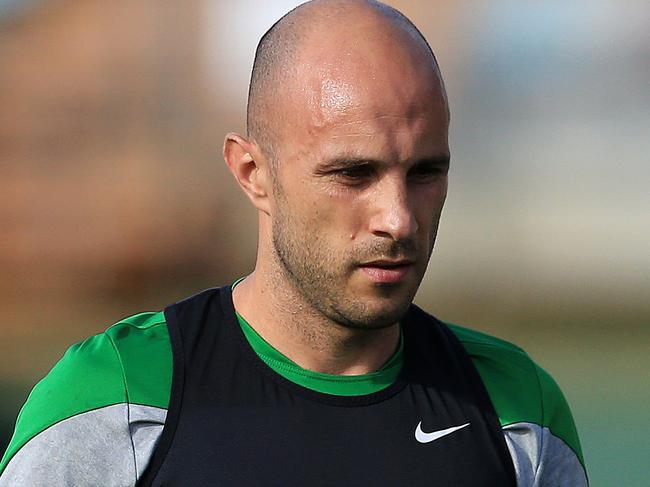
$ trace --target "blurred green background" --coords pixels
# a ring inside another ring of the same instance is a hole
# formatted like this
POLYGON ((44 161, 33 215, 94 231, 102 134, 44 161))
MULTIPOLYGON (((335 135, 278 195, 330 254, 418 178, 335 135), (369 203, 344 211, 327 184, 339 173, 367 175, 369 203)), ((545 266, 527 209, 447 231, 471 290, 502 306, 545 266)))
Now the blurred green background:
MULTIPOLYGON (((441 318, 492 333, 521 345, 556 378, 569 399, 581 437, 592 486, 650 486, 650 208, 650 2, 629 0, 535 1, 388 1, 415 21, 429 40, 442 66, 452 109, 452 166, 450 192, 437 247, 416 302, 441 318)), ((8 442, 18 410, 32 387, 72 343, 100 331, 123 316, 161 307, 199 289, 229 282, 253 269, 255 248, 255 215, 226 172, 219 150, 227 130, 244 130, 245 97, 255 45, 261 34, 297 1, 145 0, 0 0, 0 408, 0 451, 8 442)))

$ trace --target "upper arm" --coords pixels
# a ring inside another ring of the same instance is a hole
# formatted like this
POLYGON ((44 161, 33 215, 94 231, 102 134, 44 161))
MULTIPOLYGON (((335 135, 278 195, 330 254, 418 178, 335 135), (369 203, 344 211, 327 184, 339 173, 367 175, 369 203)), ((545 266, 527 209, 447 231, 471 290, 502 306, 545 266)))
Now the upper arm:
POLYGON ((565 485, 584 486, 588 484, 582 451, 578 435, 570 408, 563 393, 553 377, 540 367, 535 364, 542 400, 542 422, 543 426, 541 430, 539 462, 536 471, 536 484, 541 487, 565 485))
POLYGON ((13 438, 0 464, 0 487, 8 485, 133 485, 147 466, 164 426, 171 385, 172 369, 172 352, 163 312, 134 315, 121 321, 106 331, 71 347, 45 378, 36 385, 19 414, 13 438))
POLYGON ((11 485, 130 485, 124 480, 135 479, 134 456, 129 433, 128 406, 123 371, 112 340, 105 333, 90 338, 71 347, 47 375, 35 386, 19 414, 14 434, 0 464, 0 486, 11 485))

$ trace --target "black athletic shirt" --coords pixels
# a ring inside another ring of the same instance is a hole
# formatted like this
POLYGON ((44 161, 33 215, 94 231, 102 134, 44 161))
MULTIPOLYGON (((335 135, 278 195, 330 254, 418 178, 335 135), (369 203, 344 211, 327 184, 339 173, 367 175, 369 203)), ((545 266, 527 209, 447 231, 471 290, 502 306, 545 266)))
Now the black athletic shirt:
POLYGON ((498 487, 516 486, 515 473, 498 418, 479 375, 462 345, 448 327, 413 304, 402 322, 405 363, 397 382, 382 391, 363 396, 335 396, 310 390, 288 381, 267 366, 249 345, 237 321, 229 287, 205 291, 165 309, 173 356, 173 369, 170 402, 162 435, 149 465, 138 485, 171 486, 325 486, 332 485, 498 487))

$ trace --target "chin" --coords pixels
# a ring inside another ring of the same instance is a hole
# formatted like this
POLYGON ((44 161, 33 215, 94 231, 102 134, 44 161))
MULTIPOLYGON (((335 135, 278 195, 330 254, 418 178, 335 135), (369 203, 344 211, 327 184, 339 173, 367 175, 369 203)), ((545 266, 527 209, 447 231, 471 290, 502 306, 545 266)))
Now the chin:
POLYGON ((389 327, 400 321, 404 316, 408 310, 411 300, 399 299, 376 299, 358 300, 350 305, 338 309, 336 320, 344 326, 351 328, 362 329, 380 329, 389 327))
POLYGON ((398 303, 392 303, 378 307, 377 311, 373 313, 374 321, 378 323, 384 322, 387 326, 396 323, 403 319, 404 316, 407 312, 411 303, 411 299, 407 301, 402 301, 398 303))
POLYGON ((389 326, 401 320, 407 312, 413 300, 418 286, 409 286, 399 285, 397 286, 380 286, 375 288, 371 294, 365 299, 366 320, 369 324, 375 323, 379 326, 389 326))

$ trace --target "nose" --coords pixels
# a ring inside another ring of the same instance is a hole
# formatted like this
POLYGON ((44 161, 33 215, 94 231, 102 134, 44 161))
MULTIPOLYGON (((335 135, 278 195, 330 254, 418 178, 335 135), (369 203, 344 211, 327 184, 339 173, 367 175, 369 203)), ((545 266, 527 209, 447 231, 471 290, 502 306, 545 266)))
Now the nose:
POLYGON ((418 229, 418 225, 414 209, 410 207, 406 181, 396 180, 386 180, 376 188, 377 190, 374 196, 369 225, 372 234, 386 238, 390 238, 395 241, 402 241, 413 237, 418 229))

